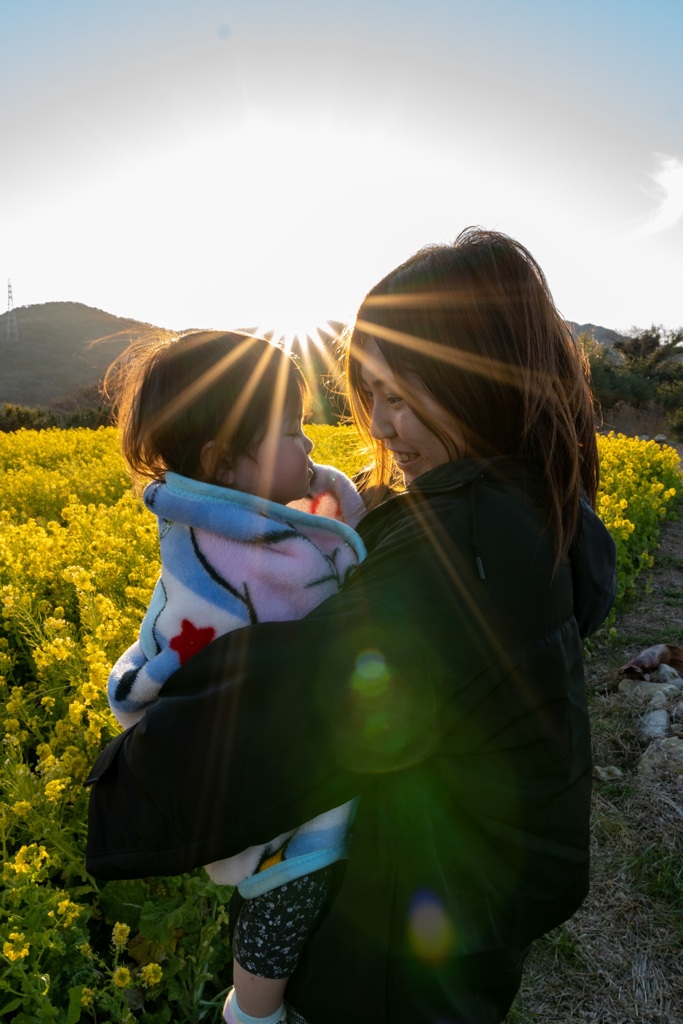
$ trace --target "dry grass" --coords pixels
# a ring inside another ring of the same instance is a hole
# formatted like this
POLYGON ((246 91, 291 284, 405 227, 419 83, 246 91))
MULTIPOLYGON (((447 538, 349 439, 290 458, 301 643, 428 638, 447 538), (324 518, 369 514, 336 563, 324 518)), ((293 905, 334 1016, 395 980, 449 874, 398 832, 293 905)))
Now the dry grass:
POLYGON ((602 427, 606 431, 611 430, 631 436, 646 435, 652 437, 658 434, 671 435, 665 411, 661 408, 653 407, 639 409, 626 405, 621 405, 618 409, 610 410, 604 413, 602 427))
POLYGON ((515 1024, 683 1024, 683 776, 665 768, 656 777, 645 777, 635 770, 645 747, 635 728, 640 706, 617 692, 618 668, 639 650, 656 642, 683 642, 683 519, 663 527, 662 543, 651 578, 644 582, 637 605, 618 616, 616 637, 598 637, 587 671, 593 726, 595 765, 617 767, 622 774, 612 779, 595 781, 592 838, 592 890, 583 907, 571 921, 536 943, 529 958, 521 992, 507 1020, 515 1024))

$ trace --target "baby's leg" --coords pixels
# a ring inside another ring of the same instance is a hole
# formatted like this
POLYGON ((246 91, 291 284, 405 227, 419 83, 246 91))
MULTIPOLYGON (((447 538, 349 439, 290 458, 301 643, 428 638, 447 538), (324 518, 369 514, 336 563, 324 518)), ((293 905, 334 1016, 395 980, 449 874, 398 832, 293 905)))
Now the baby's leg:
POLYGON ((286 1020, 283 998, 286 984, 298 961, 305 943, 327 899, 330 889, 330 869, 323 869, 287 883, 260 896, 243 901, 233 939, 234 969, 234 987, 229 994, 224 1011, 224 1019, 231 1024, 249 1024, 253 1022, 277 1024, 286 1020))
POLYGON ((234 986, 226 1002, 225 1020, 231 1024, 233 1020, 240 1024, 246 1019, 246 1024, 253 1018, 261 1021, 271 1019, 273 1024, 279 1024, 286 1020, 283 1002, 288 977, 275 979, 255 975, 241 967, 237 960, 233 960, 233 980, 234 986), (231 1012, 232 1016, 227 1015, 231 1012))

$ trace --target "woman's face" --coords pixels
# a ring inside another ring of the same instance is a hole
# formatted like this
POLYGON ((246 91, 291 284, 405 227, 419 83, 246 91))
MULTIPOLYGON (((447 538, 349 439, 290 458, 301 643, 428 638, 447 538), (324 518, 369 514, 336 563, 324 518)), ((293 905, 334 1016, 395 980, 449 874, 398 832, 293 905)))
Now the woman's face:
POLYGON ((426 472, 453 459, 453 455, 440 438, 427 427, 416 414, 415 408, 426 418, 439 424, 442 431, 452 442, 460 458, 464 453, 463 438, 454 418, 427 392, 417 377, 406 382, 398 381, 374 341, 368 340, 362 350, 362 384, 371 413, 370 430, 373 437, 391 454, 407 485, 426 472))

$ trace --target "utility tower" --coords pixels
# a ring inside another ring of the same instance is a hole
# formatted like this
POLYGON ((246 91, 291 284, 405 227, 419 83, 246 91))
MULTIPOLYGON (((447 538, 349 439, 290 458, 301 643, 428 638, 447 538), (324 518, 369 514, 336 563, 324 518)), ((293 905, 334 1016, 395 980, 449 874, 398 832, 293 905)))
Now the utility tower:
POLYGON ((8 280, 8 298, 7 321, 6 327, 7 335, 7 343, 19 343, 19 332, 16 317, 16 313, 13 306, 13 301, 11 280, 8 280))

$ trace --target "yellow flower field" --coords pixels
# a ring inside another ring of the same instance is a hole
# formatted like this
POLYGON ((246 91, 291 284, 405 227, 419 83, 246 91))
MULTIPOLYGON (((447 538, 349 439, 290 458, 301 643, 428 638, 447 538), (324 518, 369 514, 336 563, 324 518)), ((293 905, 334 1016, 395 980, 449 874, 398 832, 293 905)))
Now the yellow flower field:
MULTIPOLYGON (((113 427, 93 430, 0 433, 0 606, 0 726, 4 747, 0 776, 0 829, 3 855, 0 921, 0 1017, 27 1024, 38 1021, 72 1024, 83 1021, 167 1024, 171 1021, 217 1021, 230 965, 225 924, 229 890, 213 887, 202 870, 183 877, 100 884, 85 874, 83 859, 88 795, 82 784, 98 752, 119 730, 107 707, 106 684, 111 664, 134 639, 158 572, 156 523, 131 490, 113 427)), ((638 575, 651 564, 662 520, 673 513, 683 488, 677 452, 659 445, 612 435, 599 438, 602 472, 599 511, 618 544, 620 601, 632 591, 638 575)), ((351 428, 313 426, 306 429, 315 443, 314 458, 354 474, 364 463, 351 428)))
POLYGON ((674 511, 682 490, 680 460, 676 450, 668 446, 660 446, 656 441, 643 441, 612 433, 598 437, 601 471, 601 485, 596 509, 616 541, 618 557, 618 601, 632 592, 635 581, 641 570, 652 565, 653 552, 657 549, 660 523, 674 511))

